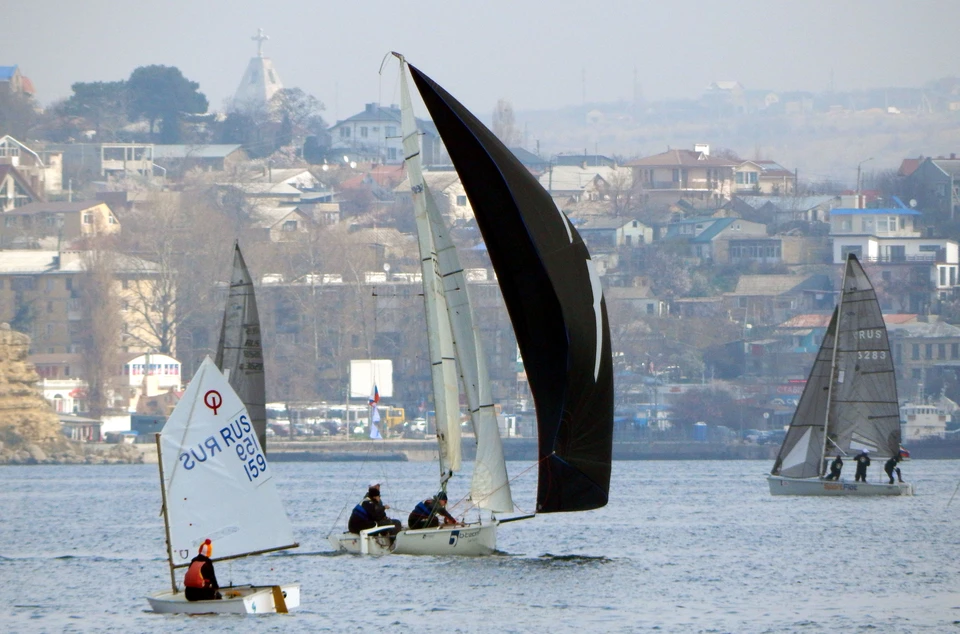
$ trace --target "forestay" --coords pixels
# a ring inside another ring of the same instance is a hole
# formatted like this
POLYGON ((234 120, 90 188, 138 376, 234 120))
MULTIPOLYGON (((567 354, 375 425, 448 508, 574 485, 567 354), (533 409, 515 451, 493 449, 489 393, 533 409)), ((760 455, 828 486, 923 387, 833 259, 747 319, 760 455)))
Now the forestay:
POLYGON ((160 443, 173 566, 185 566, 196 553, 199 544, 207 537, 213 541, 217 560, 295 546, 292 530, 273 481, 273 474, 254 431, 247 409, 211 359, 206 357, 161 432, 160 443))

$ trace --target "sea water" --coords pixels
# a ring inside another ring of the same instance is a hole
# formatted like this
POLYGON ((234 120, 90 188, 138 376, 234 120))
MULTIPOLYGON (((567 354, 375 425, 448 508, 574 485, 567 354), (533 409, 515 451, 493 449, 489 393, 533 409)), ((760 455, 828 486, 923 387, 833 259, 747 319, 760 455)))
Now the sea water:
MULTIPOLYGON (((0 629, 4 632, 377 632, 767 632, 960 632, 960 496, 949 502, 960 481, 960 460, 906 462, 903 475, 917 484, 917 496, 900 498, 833 498, 771 497, 764 476, 770 464, 756 461, 614 462, 610 504, 596 511, 543 515, 499 527, 498 555, 479 558, 388 556, 377 558, 333 553, 326 535, 344 528, 347 516, 373 479, 381 482, 388 513, 403 520, 418 500, 436 492, 438 471, 432 463, 362 462, 271 463, 271 467, 301 547, 292 551, 217 564, 220 583, 301 583, 302 605, 287 615, 193 617, 151 614, 144 595, 169 587, 157 465, 0 467, 0 629)), ((528 463, 509 463, 517 506, 532 512, 537 473, 528 463)), ((450 483, 451 505, 467 491, 470 465, 450 483)), ((880 469, 873 466, 870 481, 879 481, 880 469)))

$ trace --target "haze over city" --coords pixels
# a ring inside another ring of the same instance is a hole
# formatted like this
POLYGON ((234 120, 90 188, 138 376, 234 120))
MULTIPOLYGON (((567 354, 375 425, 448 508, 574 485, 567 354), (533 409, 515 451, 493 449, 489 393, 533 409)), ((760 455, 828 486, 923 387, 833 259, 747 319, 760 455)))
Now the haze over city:
POLYGON ((565 0, 548 4, 497 0, 480 3, 429 1, 415 2, 318 3, 296 0, 267 3, 244 0, 197 2, 178 0, 151 4, 54 0, 20 4, 6 13, 2 59, 18 66, 35 82, 38 100, 44 105, 69 96, 72 83, 122 80, 140 65, 160 64, 179 67, 209 98, 211 109, 220 110, 233 95, 248 59, 257 53, 251 38, 261 27, 270 38, 264 45, 264 56, 272 58, 285 86, 300 87, 326 104, 325 118, 332 123, 361 109, 367 101, 396 102, 395 72, 379 77, 378 70, 385 54, 396 49, 452 91, 472 110, 487 117, 499 98, 509 99, 518 111, 634 99, 638 91, 648 100, 697 97, 711 81, 736 80, 749 89, 825 91, 918 85, 957 72, 960 44, 953 31, 960 22, 960 2, 931 1, 907 4, 896 0, 791 3, 748 0, 733 5, 703 2, 608 2, 590 6, 565 0))

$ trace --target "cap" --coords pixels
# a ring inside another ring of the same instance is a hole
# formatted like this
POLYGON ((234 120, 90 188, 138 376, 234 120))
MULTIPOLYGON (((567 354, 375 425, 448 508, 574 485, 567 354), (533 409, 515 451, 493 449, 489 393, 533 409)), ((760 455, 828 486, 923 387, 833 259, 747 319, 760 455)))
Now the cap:
POLYGON ((436 495, 436 500, 440 500, 447 501, 448 499, 446 492, 442 491, 436 495))
POLYGON ((212 541, 208 538, 200 545, 199 549, 198 554, 208 557, 212 557, 212 541))
POLYGON ((368 488, 372 488, 371 489, 375 488, 379 488, 381 484, 379 481, 375 480, 369 483, 368 488))

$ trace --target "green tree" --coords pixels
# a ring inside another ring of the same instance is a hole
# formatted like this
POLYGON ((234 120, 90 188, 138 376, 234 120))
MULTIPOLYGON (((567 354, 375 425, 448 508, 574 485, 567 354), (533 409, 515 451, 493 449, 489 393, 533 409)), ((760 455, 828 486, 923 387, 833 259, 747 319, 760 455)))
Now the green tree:
POLYGON ((57 115, 80 118, 95 130, 97 139, 113 138, 116 131, 126 124, 127 100, 127 84, 123 80, 111 82, 76 82, 71 87, 73 93, 68 99, 54 106, 57 115))
POLYGON ((150 123, 150 135, 154 134, 155 125, 158 120, 162 121, 161 131, 164 142, 173 143, 179 141, 179 123, 180 113, 203 113, 209 108, 207 98, 198 91, 200 84, 187 80, 178 68, 159 65, 152 65, 135 69, 127 82, 128 101, 128 113, 132 119, 146 118, 150 123))

